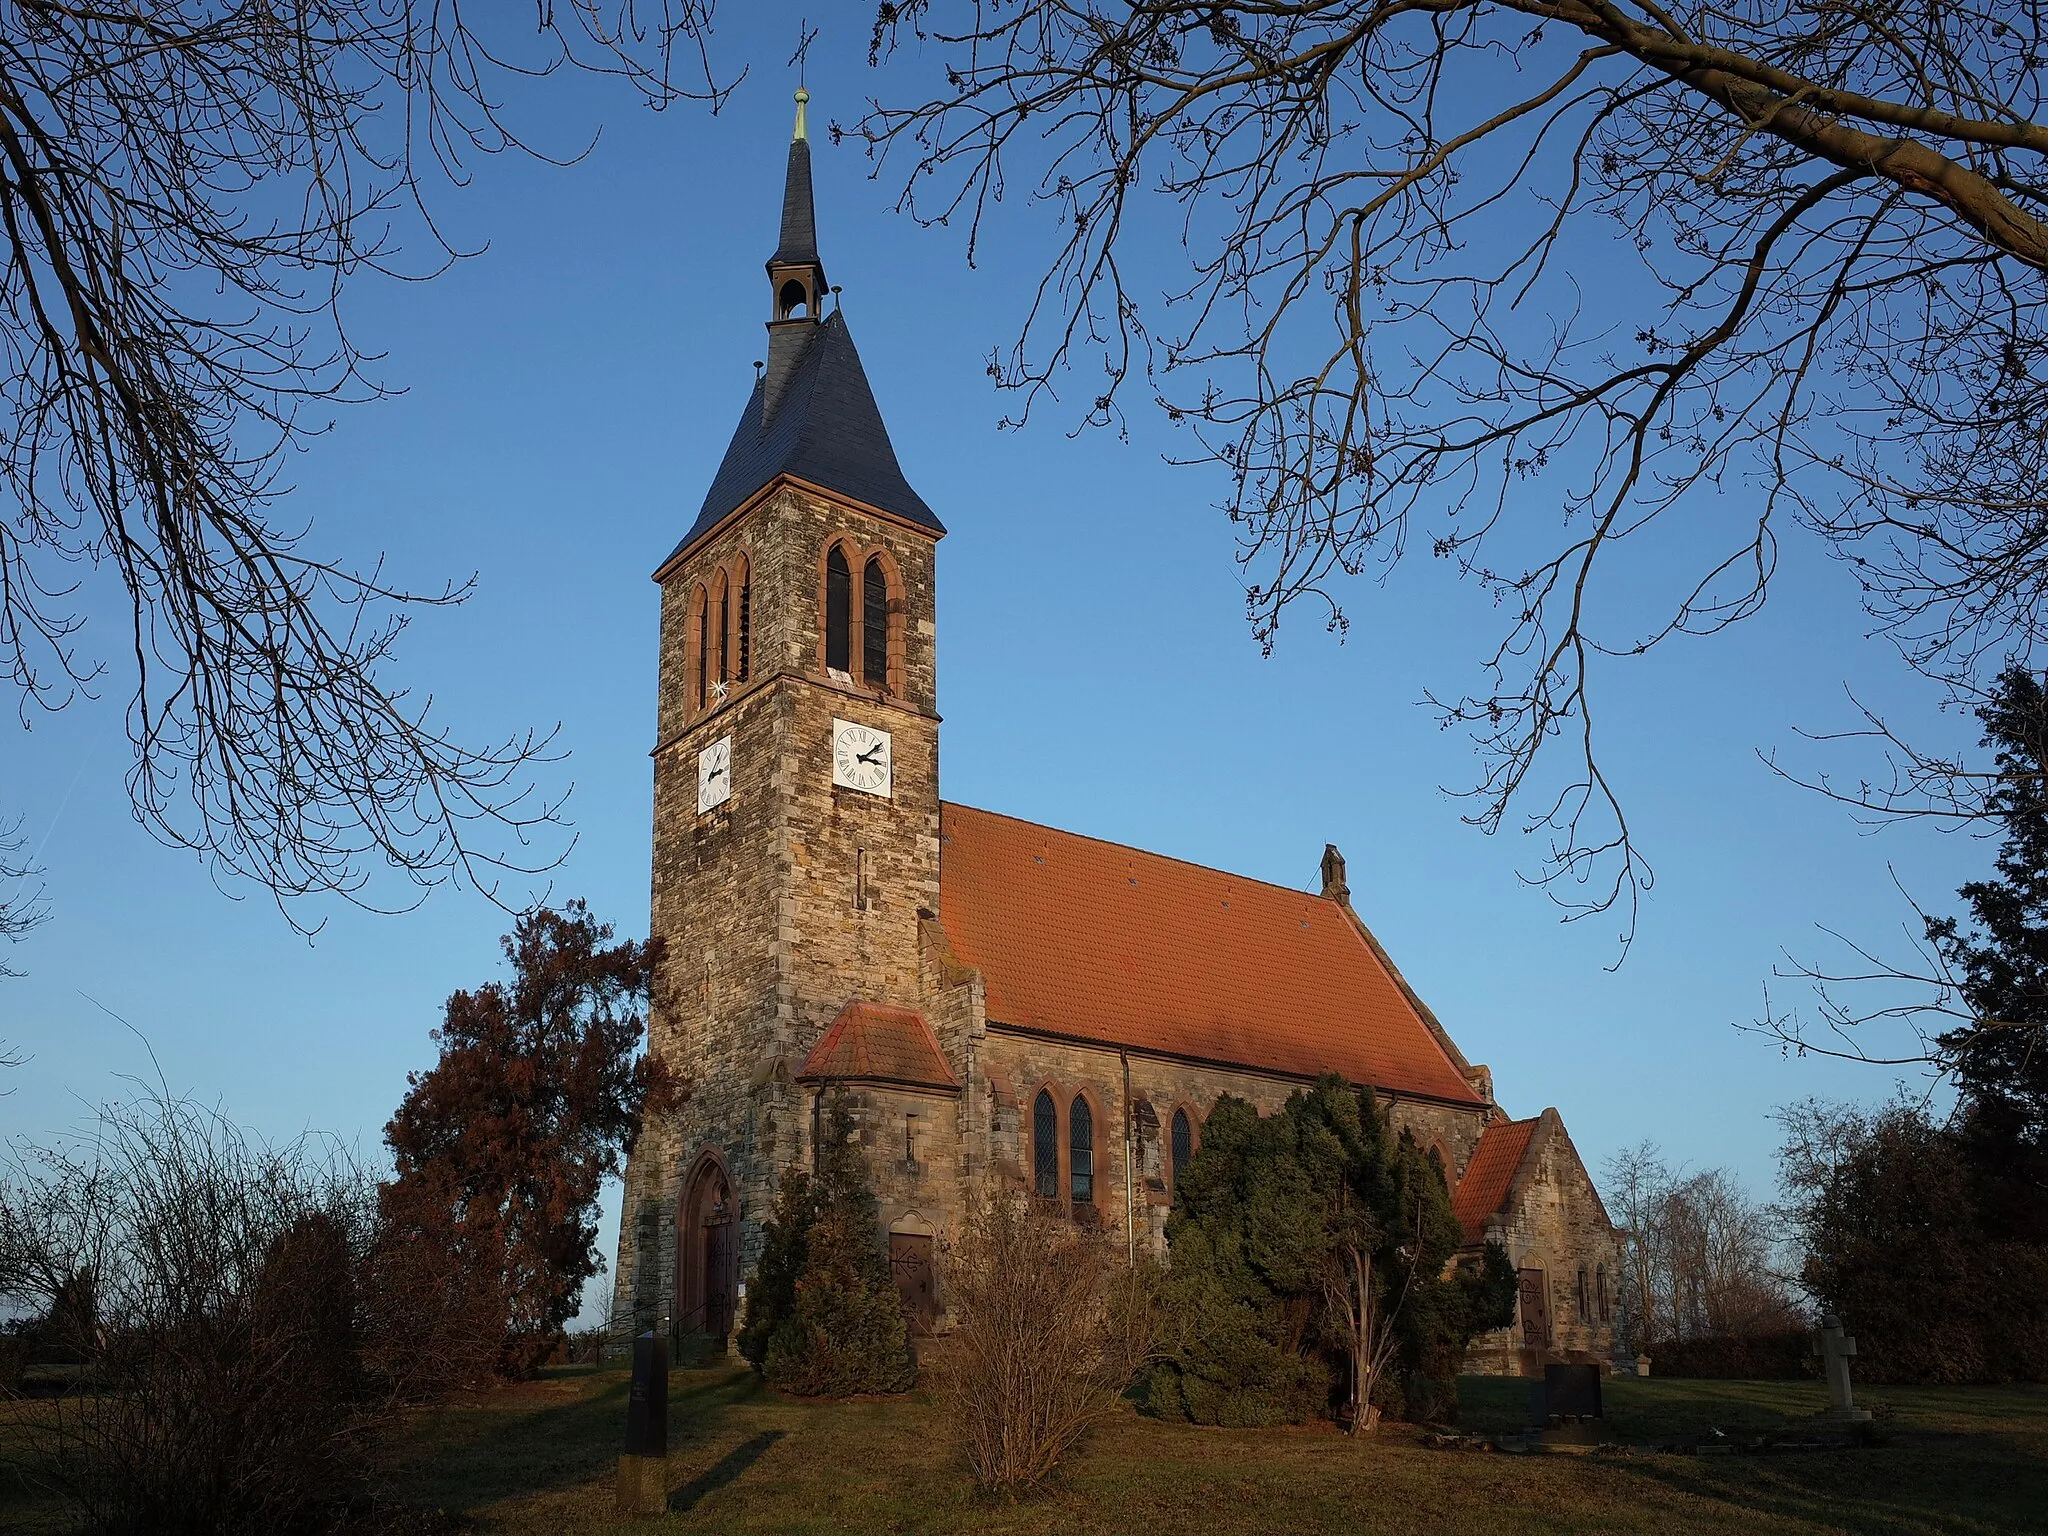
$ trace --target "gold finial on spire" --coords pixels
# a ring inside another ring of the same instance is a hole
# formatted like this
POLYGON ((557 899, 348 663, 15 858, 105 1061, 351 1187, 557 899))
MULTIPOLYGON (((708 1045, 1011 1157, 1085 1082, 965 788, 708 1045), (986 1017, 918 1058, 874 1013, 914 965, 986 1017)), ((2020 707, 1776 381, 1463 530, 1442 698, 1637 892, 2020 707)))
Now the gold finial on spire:
POLYGON ((807 90, 800 86, 795 93, 796 113, 793 141, 807 140, 806 113, 806 106, 810 98, 807 90))

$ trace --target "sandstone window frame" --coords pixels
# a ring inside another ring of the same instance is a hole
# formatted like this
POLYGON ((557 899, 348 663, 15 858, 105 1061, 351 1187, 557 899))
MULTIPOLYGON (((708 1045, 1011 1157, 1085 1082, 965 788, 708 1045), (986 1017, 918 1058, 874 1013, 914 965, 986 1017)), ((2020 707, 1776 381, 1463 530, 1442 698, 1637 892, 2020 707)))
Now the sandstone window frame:
POLYGON ((1049 1201, 1072 1219, 1078 1209, 1073 1197, 1072 1108, 1077 1102, 1086 1104, 1091 1128, 1091 1199, 1080 1207, 1090 1221, 1106 1209, 1105 1200, 1120 1193, 1113 1185, 1114 1158, 1105 1166, 1105 1137, 1112 1124, 1105 1107, 1108 1101, 1103 1091, 1086 1081, 1068 1085, 1049 1077, 1036 1082, 1029 1097, 1032 1129, 1027 1183, 1032 1197, 1042 1199, 1038 1177, 1040 1148, 1037 1108, 1042 1097, 1049 1098, 1055 1111, 1051 1138, 1056 1194, 1049 1201))
POLYGON ((1064 1185, 1064 1161, 1061 1150, 1064 1127, 1064 1116, 1061 1109, 1063 1096, 1055 1084, 1048 1081, 1040 1084, 1031 1097, 1031 1193, 1034 1198, 1059 1203, 1064 1185), (1048 1127, 1042 1109, 1050 1110, 1048 1127))
POLYGON ((1066 1141, 1068 1153, 1066 1192, 1069 1210, 1099 1210, 1096 1125, 1102 1119, 1086 1090, 1077 1090, 1068 1104, 1066 1141))
POLYGON ((752 681, 751 551, 744 546, 696 580, 685 608, 683 664, 685 719, 693 722, 715 711, 725 701, 718 698, 713 684, 724 682, 729 689, 752 681))
POLYGON ((902 698, 907 691, 907 594, 896 553, 885 543, 865 543, 849 530, 841 529, 828 535, 820 552, 818 572, 818 671, 872 698, 902 698), (882 580, 881 677, 874 677, 870 668, 870 611, 868 574, 876 567, 882 580), (834 565, 834 554, 845 564, 844 612, 835 585, 842 572, 834 565))

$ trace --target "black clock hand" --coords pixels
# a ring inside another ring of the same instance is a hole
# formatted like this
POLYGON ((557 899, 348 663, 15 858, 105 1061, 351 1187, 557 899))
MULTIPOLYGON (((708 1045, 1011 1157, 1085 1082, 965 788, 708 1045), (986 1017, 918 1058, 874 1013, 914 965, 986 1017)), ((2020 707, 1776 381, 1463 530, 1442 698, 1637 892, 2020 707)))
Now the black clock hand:
POLYGON ((867 752, 856 756, 856 762, 872 765, 875 757, 882 749, 879 743, 867 752))
POLYGON ((726 769, 722 767, 713 767, 707 775, 707 780, 715 780, 716 778, 725 774, 726 769))

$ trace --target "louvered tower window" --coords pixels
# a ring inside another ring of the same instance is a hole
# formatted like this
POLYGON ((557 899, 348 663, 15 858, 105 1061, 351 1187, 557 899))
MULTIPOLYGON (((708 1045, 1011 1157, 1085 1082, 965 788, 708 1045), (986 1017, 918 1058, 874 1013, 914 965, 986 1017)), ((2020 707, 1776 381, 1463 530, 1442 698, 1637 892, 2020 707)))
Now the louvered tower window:
POLYGON ((738 656, 737 681, 744 683, 750 679, 751 634, 751 595, 750 564, 742 560, 739 577, 738 624, 738 656))
POLYGON ((879 557, 871 557, 865 564, 863 575, 862 612, 863 682, 874 687, 886 687, 888 651, 888 586, 883 563, 879 557))
POLYGON ((1057 1110, 1050 1092, 1042 1089, 1034 1102, 1033 1121, 1034 1186, 1037 1196, 1049 1200, 1058 1198, 1057 1110))
POLYGON ((732 635, 731 618, 731 585, 721 574, 718 592, 718 663, 717 676, 721 682, 727 681, 733 676, 730 668, 732 635))
POLYGON ((851 571, 843 548, 835 544, 828 556, 826 575, 826 664, 828 669, 851 673, 851 571))
POLYGON ((702 709, 708 696, 709 636, 709 603, 708 594, 701 586, 697 593, 698 618, 696 696, 697 707, 702 709))
POLYGON ((1086 1099, 1077 1095, 1070 1108, 1070 1186, 1072 1202, 1076 1205, 1092 1205, 1094 1188, 1092 1111, 1086 1099))
POLYGON ((1171 1121, 1170 1137, 1171 1177, 1176 1189, 1185 1166, 1191 1158, 1193 1148, 1192 1125, 1185 1109, 1176 1108, 1171 1121))

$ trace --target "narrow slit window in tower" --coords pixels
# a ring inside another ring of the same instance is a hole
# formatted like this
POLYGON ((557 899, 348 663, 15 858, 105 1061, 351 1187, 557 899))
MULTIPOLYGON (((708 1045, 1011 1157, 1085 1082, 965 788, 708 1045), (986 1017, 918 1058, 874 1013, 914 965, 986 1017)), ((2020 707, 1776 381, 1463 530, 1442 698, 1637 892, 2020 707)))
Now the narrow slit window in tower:
POLYGON ((1072 1202, 1078 1206, 1093 1204, 1093 1147, 1092 1112, 1086 1099, 1077 1094, 1070 1108, 1070 1188, 1072 1202))
POLYGON ((730 680, 732 674, 730 668, 730 654, 732 638, 731 617, 731 588, 729 582, 721 579, 719 587, 718 642, 718 677, 721 682, 730 680))
POLYGON ((750 680, 751 627, 751 593, 750 566, 743 564, 741 570, 739 596, 738 629, 738 659, 737 682, 744 683, 750 680))
POLYGON ((866 563, 863 575, 862 622, 863 681, 870 686, 885 687, 887 680, 888 638, 888 586, 882 560, 872 556, 866 563))
POLYGON ((851 571, 843 547, 835 544, 828 555, 826 575, 826 665, 828 670, 851 673, 851 571))
POLYGON ((698 590, 698 612, 696 702, 698 709, 704 708, 708 694, 709 628, 709 606, 708 595, 701 586, 698 590))

